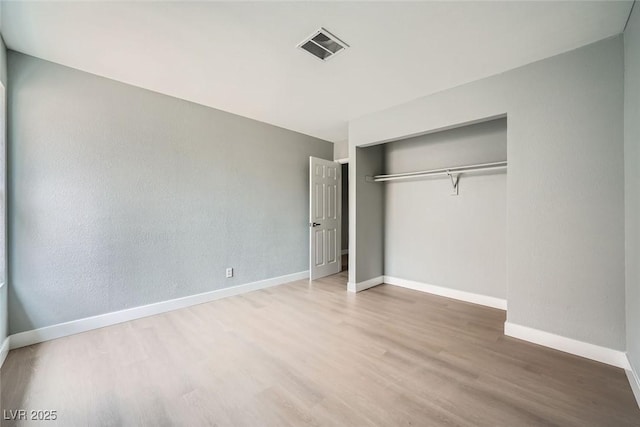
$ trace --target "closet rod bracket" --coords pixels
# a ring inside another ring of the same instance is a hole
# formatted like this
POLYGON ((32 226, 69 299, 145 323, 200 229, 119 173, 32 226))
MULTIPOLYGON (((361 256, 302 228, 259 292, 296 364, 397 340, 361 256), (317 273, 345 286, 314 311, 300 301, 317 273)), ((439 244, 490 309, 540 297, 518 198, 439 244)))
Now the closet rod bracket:
POLYGON ((453 189, 451 194, 452 196, 456 196, 459 194, 458 190, 458 186, 460 174, 452 174, 448 169, 446 172, 449 177, 451 181, 452 187, 453 189))

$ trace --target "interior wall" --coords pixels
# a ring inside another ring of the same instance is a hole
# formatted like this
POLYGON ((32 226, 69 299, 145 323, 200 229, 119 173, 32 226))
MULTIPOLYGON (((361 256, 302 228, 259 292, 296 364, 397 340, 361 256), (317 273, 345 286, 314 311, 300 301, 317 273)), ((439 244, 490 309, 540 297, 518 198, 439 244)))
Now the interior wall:
POLYGON ((0 83, 3 87, 0 87, 0 167, 1 174, 0 181, 0 244, 4 246, 0 258, 0 347, 7 336, 8 330, 8 309, 7 305, 8 293, 8 281, 6 268, 7 264, 6 237, 6 142, 6 106, 5 102, 7 79, 6 47, 0 35, 0 83))
POLYGON ((349 157, 348 148, 349 150, 348 144, 348 140, 343 140, 345 141, 339 141, 334 143, 334 160, 338 160, 345 159, 349 157))
POLYGON ((92 75, 14 52, 9 52, 9 124, 10 192, 9 219, 12 283, 9 295, 10 334, 72 320, 308 270, 308 174, 309 155, 331 160, 334 148, 331 143, 255 121, 92 75), (225 267, 234 267, 234 278, 225 279, 225 267))
POLYGON ((0 81, 6 88, 7 80, 7 52, 5 44, 0 33, 0 81))
MULTIPOLYGON (((354 120, 349 125, 350 153, 354 148, 458 126, 507 114, 509 162, 507 189, 507 240, 508 322, 617 350, 625 350, 624 181, 623 133, 623 46, 621 37, 614 37, 497 75, 425 97, 354 120)), ((358 248, 362 236, 351 236, 358 248)))
POLYGON ((626 247, 626 295, 627 355, 636 373, 640 375, 640 7, 636 3, 624 35, 625 69, 625 103, 624 107, 625 121, 624 135, 625 165, 626 247))
MULTIPOLYGON (((491 173, 463 175, 459 177, 459 196, 451 196, 452 184, 448 177, 405 181, 390 181, 381 185, 386 186, 385 223, 385 275, 473 293, 506 299, 506 194, 507 176, 504 170, 491 173)), ((501 119, 385 144, 385 173, 390 174, 493 162, 507 160, 507 119, 501 119)))
POLYGON ((348 250, 349 246, 349 216, 348 193, 349 186, 348 171, 348 164, 342 164, 342 214, 341 241, 341 246, 342 250, 348 250))
POLYGON ((366 176, 371 176, 382 173, 384 166, 384 147, 380 146, 365 148, 358 148, 350 154, 350 159, 357 160, 349 165, 350 227, 349 281, 352 287, 356 284, 375 278, 381 277, 384 273, 384 237, 381 232, 384 228, 385 191, 384 186, 366 181, 366 176), (353 237, 358 234, 357 242, 353 237))

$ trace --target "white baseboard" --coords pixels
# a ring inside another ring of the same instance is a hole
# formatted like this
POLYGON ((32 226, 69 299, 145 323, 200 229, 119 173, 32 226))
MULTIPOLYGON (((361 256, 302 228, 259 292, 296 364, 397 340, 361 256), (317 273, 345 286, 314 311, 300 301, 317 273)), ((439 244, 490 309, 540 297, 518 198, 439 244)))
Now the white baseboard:
POLYGON ((384 275, 384 283, 433 294, 459 300, 472 303, 499 309, 507 310, 507 300, 498 298, 449 288, 448 288, 390 276, 384 275))
POLYGON ((349 281, 347 288, 348 292, 356 293, 370 288, 384 283, 383 276, 379 276, 362 282, 354 283, 349 281))
POLYGON ((14 349, 50 340, 112 325, 140 318, 154 315, 211 301, 279 285, 298 280, 309 278, 309 270, 297 273, 263 280, 241 285, 156 303, 71 321, 15 334, 10 336, 10 348, 14 349))
POLYGON ((631 362, 627 354, 629 369, 625 369, 626 374, 629 382, 637 403, 640 409, 640 378, 638 374, 638 370, 636 368, 631 362))
POLYGON ((343 249, 341 252, 342 255, 348 254, 349 252, 349 250, 347 249, 343 249))
POLYGON ((1 368, 8 354, 10 347, 10 337, 6 337, 3 342, 1 347, 0 348, 0 368, 1 368))
POLYGON ((505 335, 544 346, 589 359, 624 369, 630 369, 629 363, 625 352, 608 348, 543 331, 513 323, 506 321, 504 331, 505 335))

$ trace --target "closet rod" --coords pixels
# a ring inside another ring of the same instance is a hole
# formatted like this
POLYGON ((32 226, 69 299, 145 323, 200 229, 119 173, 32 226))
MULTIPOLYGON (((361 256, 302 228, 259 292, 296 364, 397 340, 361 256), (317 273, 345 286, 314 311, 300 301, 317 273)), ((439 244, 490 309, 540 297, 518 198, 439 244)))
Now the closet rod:
POLYGON ((405 179, 415 178, 428 176, 449 175, 456 175, 464 173, 468 173, 486 171, 506 169, 507 167, 507 161, 503 161, 497 162, 479 164, 462 166, 457 166, 449 168, 445 168, 423 171, 403 173, 396 174, 378 175, 371 177, 371 181, 376 182, 380 182, 405 179))

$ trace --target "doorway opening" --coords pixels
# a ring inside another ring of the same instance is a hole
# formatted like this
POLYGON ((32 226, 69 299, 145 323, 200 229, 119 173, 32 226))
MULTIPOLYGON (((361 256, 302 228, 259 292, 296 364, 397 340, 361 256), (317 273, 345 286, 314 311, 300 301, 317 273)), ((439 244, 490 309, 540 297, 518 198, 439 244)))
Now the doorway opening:
POLYGON ((349 243, 349 182, 348 177, 349 167, 348 163, 343 163, 342 166, 342 222, 341 245, 342 250, 341 253, 342 260, 341 271, 348 271, 349 243))

